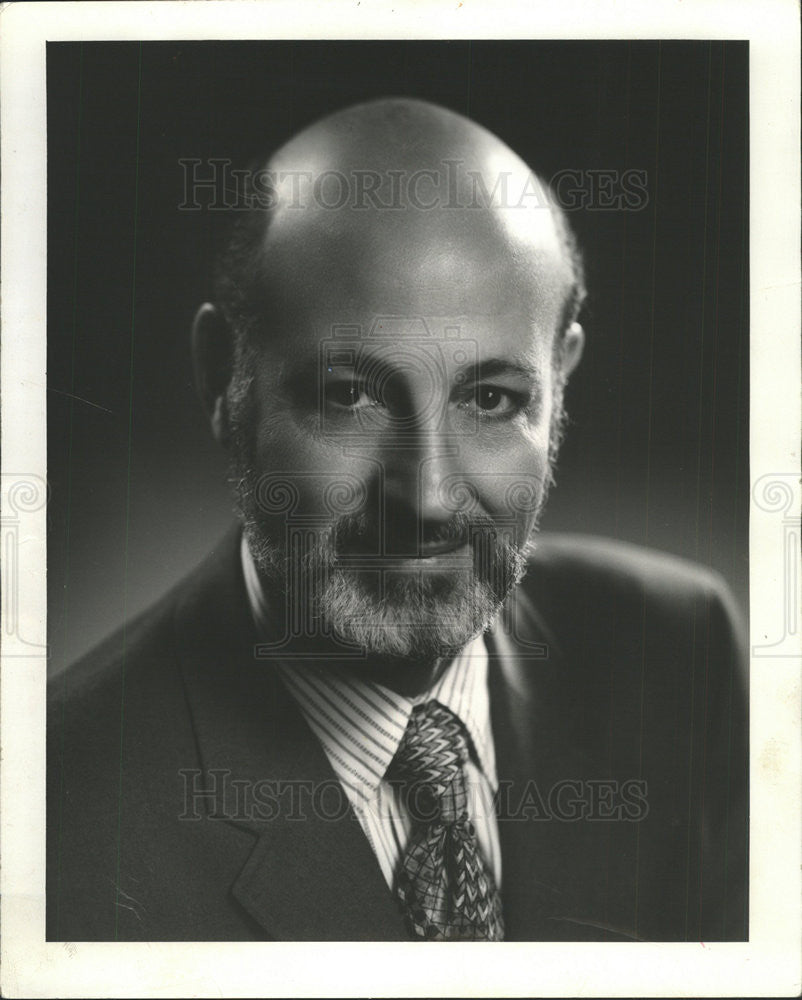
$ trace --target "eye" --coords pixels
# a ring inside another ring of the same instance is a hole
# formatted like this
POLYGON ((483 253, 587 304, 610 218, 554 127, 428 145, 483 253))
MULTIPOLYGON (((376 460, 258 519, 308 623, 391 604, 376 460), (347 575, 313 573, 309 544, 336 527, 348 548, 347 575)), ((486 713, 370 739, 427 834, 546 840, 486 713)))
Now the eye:
POLYGON ((483 414, 491 415, 495 417, 511 416, 519 412, 526 403, 519 393, 514 393, 494 385, 482 384, 475 387, 473 393, 472 404, 483 414))
POLYGON ((367 391, 365 387, 356 381, 344 380, 328 384, 326 391, 328 402, 337 406, 353 410, 378 405, 379 401, 367 391))
POLYGON ((478 407, 483 410, 490 411, 497 410, 504 400, 504 394, 494 386, 478 386, 475 393, 475 400, 478 407))

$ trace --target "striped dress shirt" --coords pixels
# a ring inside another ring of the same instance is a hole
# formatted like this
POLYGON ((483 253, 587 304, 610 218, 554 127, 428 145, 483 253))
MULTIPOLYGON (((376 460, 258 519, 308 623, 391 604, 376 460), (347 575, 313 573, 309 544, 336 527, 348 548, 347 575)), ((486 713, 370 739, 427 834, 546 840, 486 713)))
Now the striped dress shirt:
MULTIPOLYGON (((386 771, 398 748, 414 706, 434 699, 452 711, 463 723, 470 738, 471 759, 464 765, 469 814, 475 828, 480 848, 500 889, 501 885, 501 857, 493 798, 498 788, 487 681, 488 657, 482 634, 465 647, 430 690, 411 699, 381 685, 349 676, 332 666, 309 663, 279 663, 282 679, 320 742, 372 848, 388 886, 393 888, 396 870, 410 836, 411 820, 397 791, 385 779, 386 771)), ((257 628, 264 629, 268 613, 258 575, 244 536, 241 551, 248 598, 257 628)))

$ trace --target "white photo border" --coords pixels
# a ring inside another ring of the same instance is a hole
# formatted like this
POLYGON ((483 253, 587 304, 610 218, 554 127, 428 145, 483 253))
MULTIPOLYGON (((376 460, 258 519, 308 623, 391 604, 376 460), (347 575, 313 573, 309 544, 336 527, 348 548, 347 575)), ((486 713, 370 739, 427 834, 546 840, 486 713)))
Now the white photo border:
POLYGON ((668 0, 609 2, 562 0, 561 6, 501 0, 479 6, 478 0, 394 0, 383 3, 352 0, 165 0, 159 2, 13 3, 0 9, 0 136, 2 140, 2 538, 3 591, 0 800, 2 819, 2 994, 10 997, 407 996, 791 996, 800 993, 802 960, 801 799, 799 549, 800 470, 799 55, 798 9, 794 0, 668 0), (46 120, 45 51, 46 41, 264 39, 267 25, 272 39, 440 39, 498 38, 745 39, 750 43, 750 192, 751 285, 750 430, 751 803, 750 942, 704 944, 504 943, 491 954, 471 943, 419 949, 415 944, 203 943, 57 943, 44 941, 46 591, 46 120))

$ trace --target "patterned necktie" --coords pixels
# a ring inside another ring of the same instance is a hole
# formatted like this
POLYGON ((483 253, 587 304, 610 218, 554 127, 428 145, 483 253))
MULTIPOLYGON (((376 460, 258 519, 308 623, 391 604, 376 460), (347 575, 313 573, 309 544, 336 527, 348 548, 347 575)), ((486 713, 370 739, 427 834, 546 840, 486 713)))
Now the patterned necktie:
POLYGON ((504 932, 500 897, 493 878, 482 857, 468 812, 463 764, 469 759, 466 733, 460 720, 449 710, 434 700, 414 709, 397 752, 388 770, 388 781, 401 784, 412 823, 412 832, 398 871, 395 890, 405 915, 408 929, 415 940, 502 940, 504 932))

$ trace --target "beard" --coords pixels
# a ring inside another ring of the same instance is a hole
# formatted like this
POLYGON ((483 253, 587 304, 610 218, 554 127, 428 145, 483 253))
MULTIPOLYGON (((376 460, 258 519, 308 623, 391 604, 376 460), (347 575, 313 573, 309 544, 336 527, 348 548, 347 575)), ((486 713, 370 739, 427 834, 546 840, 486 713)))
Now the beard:
POLYGON ((401 560, 381 555, 378 530, 365 513, 345 513, 322 528, 304 527, 295 533, 288 522, 281 538, 277 537, 275 512, 268 514, 261 490, 266 480, 255 469, 255 411, 251 376, 234 373, 228 400, 231 441, 231 474, 239 517, 269 605, 288 610, 294 634, 334 640, 352 648, 352 655, 403 661, 431 662, 453 655, 493 624, 504 603, 525 574, 539 520, 553 477, 554 466, 565 423, 561 383, 557 386, 551 423, 547 472, 528 538, 521 544, 485 514, 456 512, 429 541, 450 543, 450 553, 433 566, 426 560, 401 560))
POLYGON ((455 543, 455 551, 432 568, 425 565, 411 567, 409 561, 365 552, 364 540, 371 534, 366 515, 344 515, 324 529, 312 533, 306 527, 280 547, 252 505, 256 486, 248 473, 239 478, 238 503, 249 548, 268 596, 289 602, 296 628, 308 636, 333 636, 341 643, 354 647, 353 654, 400 660, 431 661, 456 654, 471 638, 490 627, 507 597, 526 572, 526 550, 501 537, 491 519, 456 513, 441 536, 448 534, 455 543))

